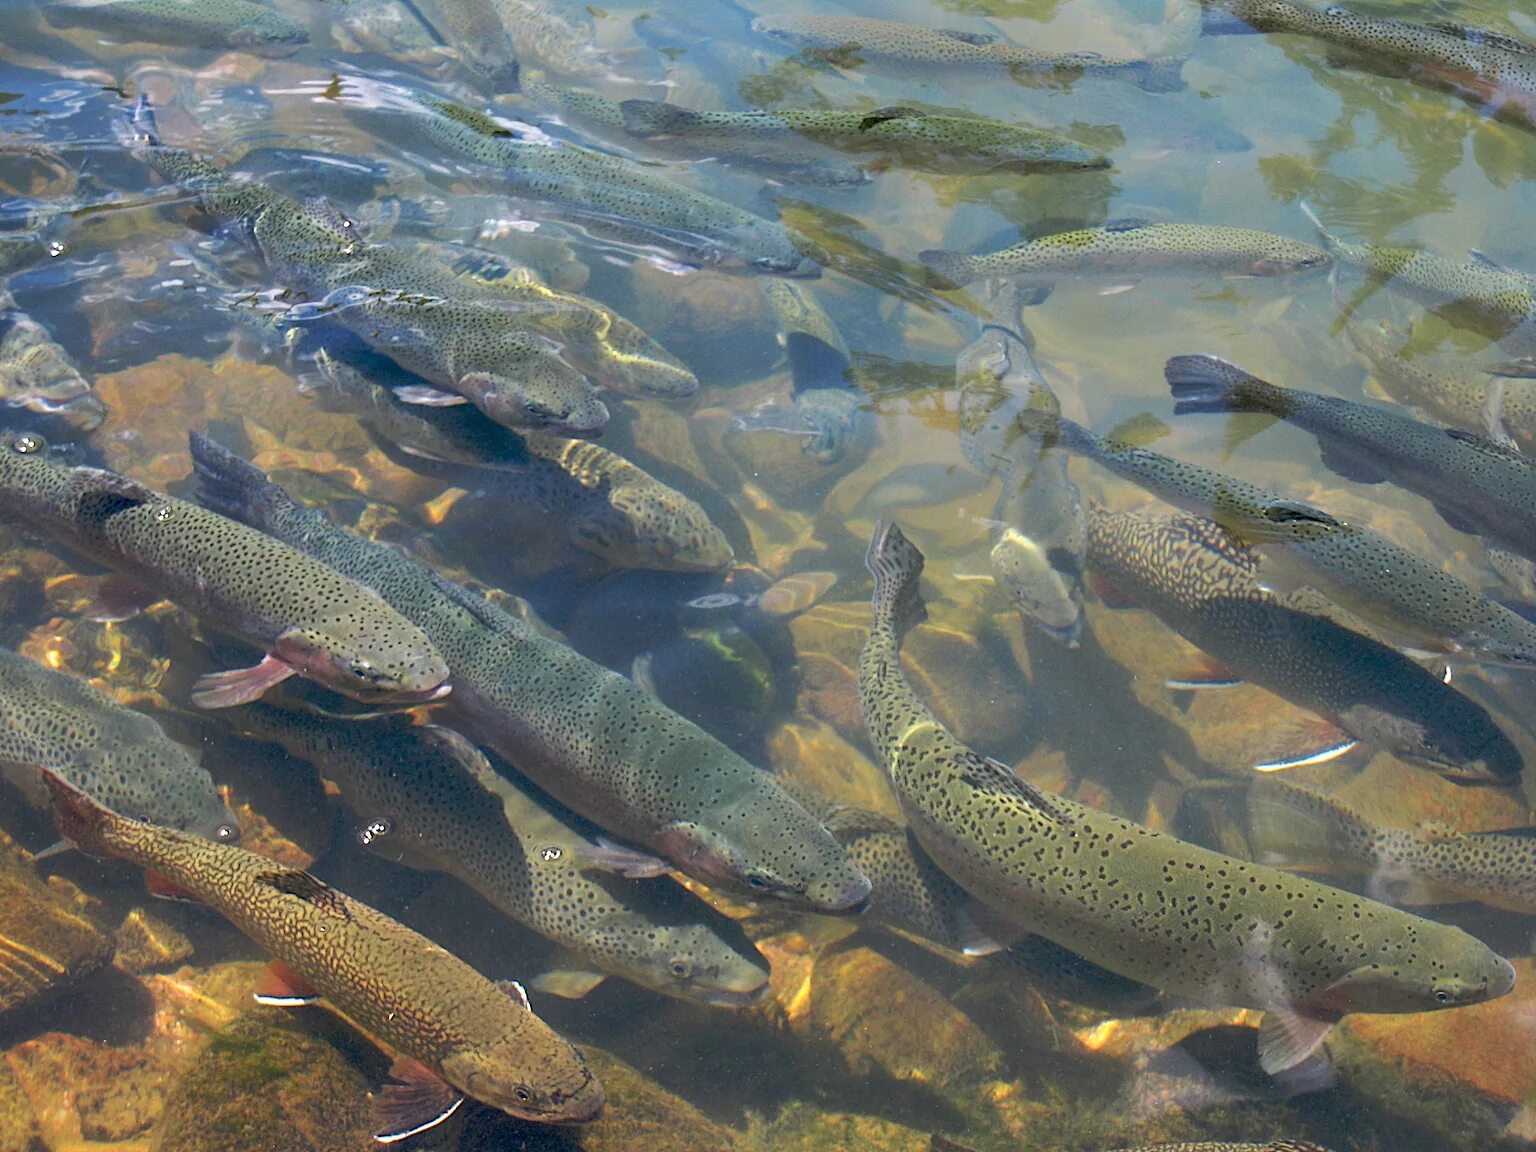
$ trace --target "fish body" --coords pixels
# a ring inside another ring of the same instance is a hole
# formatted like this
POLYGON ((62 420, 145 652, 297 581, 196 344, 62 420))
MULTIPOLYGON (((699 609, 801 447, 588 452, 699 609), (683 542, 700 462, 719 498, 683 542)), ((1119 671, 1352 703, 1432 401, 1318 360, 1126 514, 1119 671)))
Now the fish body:
POLYGON ((38 322, 19 309, 8 291, 0 289, 0 405, 29 413, 47 421, 46 431, 60 430, 76 436, 92 431, 102 423, 107 411, 67 353, 38 322))
POLYGON ((873 61, 892 66, 919 66, 943 69, 1000 71, 1022 81, 1033 76, 1086 74, 1126 76, 1152 92, 1181 88, 1178 60, 1118 58, 1090 51, 1054 52, 1011 43, 996 35, 933 28, 882 19, 824 14, 779 14, 764 14, 752 21, 754 31, 823 53, 832 53, 837 60, 873 61))
POLYGON ((1182 356, 1171 359, 1164 370, 1176 400, 1176 412, 1262 412, 1312 432, 1322 447, 1323 463, 1347 478, 1368 484, 1388 481, 1426 497, 1453 528, 1481 535, 1521 555, 1536 558, 1536 461, 1485 437, 1458 430, 1446 430, 1381 408, 1268 383, 1223 360, 1207 356, 1182 356))
MULTIPOLYGON (((1515 779, 1522 767, 1519 752, 1482 708, 1423 667, 1389 647, 1323 616, 1301 611, 1261 587, 1257 559, 1214 522, 1194 516, 1107 511, 1094 506, 1089 515, 1086 562, 1094 576, 1154 615, 1230 672, 1328 720, 1350 737, 1455 778, 1484 782, 1515 779)), ((1277 747, 1277 757, 1294 751, 1277 747)))
POLYGON ((269 7, 246 0, 50 0, 43 9, 51 22, 82 26, 122 36, 135 41, 213 49, 237 49, 264 55, 285 56, 310 41, 306 29, 269 7))
POLYGON ((1140 1145, 1112 1150, 1112 1152, 1331 1152, 1327 1148, 1309 1141, 1286 1139, 1278 1139, 1255 1143, 1207 1142, 1181 1142, 1140 1145))
POLYGON ((1034 423, 1064 447, 1084 455, 1181 508, 1211 517, 1229 532, 1259 548, 1262 555, 1261 584, 1285 591, 1309 586, 1358 619, 1404 646, 1482 661, 1524 667, 1536 663, 1536 625, 1486 597, 1435 564, 1401 548, 1371 530, 1341 520, 1315 507, 1279 496, 1229 476, 1118 441, 1110 441, 1059 417, 1031 417, 1034 423))
POLYGON ((564 526, 570 544, 615 566, 675 571, 713 571, 727 566, 735 556, 731 545, 700 505, 618 454, 589 441, 534 431, 515 434, 462 407, 439 408, 406 404, 352 364, 321 350, 315 356, 321 379, 308 390, 333 407, 355 413, 375 435, 428 465, 437 461, 471 467, 469 475, 453 474, 463 487, 492 495, 515 505, 542 509, 553 522, 564 526))
POLYGON ((466 590, 443 580, 394 550, 363 540, 296 502, 258 470, 209 440, 193 434, 193 450, 205 500, 372 587, 432 636, 454 669, 456 715, 482 739, 554 798, 623 839, 641 846, 705 883, 750 896, 776 898, 823 912, 856 911, 867 899, 870 881, 855 869, 830 833, 763 772, 632 684, 466 590))
POLYGON ((493 93, 510 93, 520 91, 520 68, 511 39, 493 0, 436 0, 434 7, 439 18, 441 31, 469 70, 487 84, 493 93))
POLYGON ((938 114, 907 107, 886 107, 871 112, 803 109, 740 112, 695 110, 657 101, 631 99, 620 104, 625 131, 638 138, 684 140, 706 149, 715 141, 748 141, 771 143, 802 139, 844 151, 888 155, 907 167, 936 172, 1009 170, 1022 172, 1106 168, 1109 158, 1052 131, 974 117, 938 114))
POLYGON ((572 77, 599 78, 612 70, 610 62, 595 46, 596 32, 589 12, 554 0, 490 0, 511 41, 514 52, 519 58, 540 64, 553 72, 572 77))
POLYGON ((497 774, 481 752, 451 729, 414 726, 394 718, 364 723, 339 721, 257 705, 232 716, 246 734, 277 741, 337 786, 368 849, 388 859, 454 876, 506 914, 580 958, 589 988, 609 974, 680 999, 722 1006, 751 1004, 767 992, 767 971, 730 943, 731 922, 668 880, 628 881, 603 873, 584 856, 591 843, 524 786, 497 774))
MULTIPOLYGON (((808 431, 804 453, 823 463, 833 463, 842 458, 854 433, 862 397, 854 385, 851 355, 839 328, 807 285, 782 279, 764 279, 763 295, 774 314, 778 339, 788 358, 794 388, 795 432, 808 431)), ((751 416, 741 421, 751 427, 751 416)))
POLYGON ((1096 228, 1083 229, 1034 238, 992 253, 971 255, 943 250, 927 250, 918 254, 936 285, 952 289, 986 277, 1027 277, 1047 281, 1070 276, 1128 274, 1165 274, 1239 276, 1274 276, 1325 268, 1331 263, 1329 255, 1316 246, 1273 233, 1237 227, 1127 220, 1096 228))
POLYGON ((950 877, 1000 915, 1121 976, 1204 1002, 1264 1009, 1259 1060, 1270 1073, 1296 1065, 1315 1051, 1334 1022, 1350 1012, 1415 1012, 1487 1001, 1511 990, 1515 974, 1508 962, 1464 932, 1261 865, 1244 863, 1039 790, 962 744, 938 722, 909 686, 900 667, 900 635, 924 612, 917 585, 923 557, 895 526, 878 526, 867 563, 876 580, 872 631, 860 659, 859 688, 865 724, 911 829, 928 854, 950 877))
MULTIPOLYGON (((431 95, 393 91, 394 99, 383 112, 395 129, 408 129, 432 145, 486 172, 517 198, 565 214, 595 234, 640 247, 657 248, 691 265, 800 277, 819 276, 820 264, 800 251, 809 242, 795 237, 783 226, 654 173, 629 160, 565 143, 522 139, 486 115, 431 95)), ((343 94, 366 106, 368 83, 354 79, 343 94)))
POLYGON ((446 695, 448 668, 424 632, 386 604, 377 592, 340 575, 297 550, 222 515, 153 490, 126 477, 100 469, 69 466, 51 457, 42 438, 23 433, 0 440, 0 483, 6 517, 20 521, 126 576, 133 583, 120 594, 132 602, 119 610, 124 616, 157 599, 170 599, 212 625, 268 652, 256 669, 216 674, 201 682, 193 698, 203 706, 222 707, 245 702, 290 675, 299 674, 361 701, 418 702, 446 695))
POLYGON ((18 654, 0 650, 0 761, 8 778, 39 804, 47 802, 37 772, 45 766, 102 804, 144 820, 222 842, 231 842, 239 838, 239 823, 217 794, 210 776, 185 747, 169 738, 150 716, 122 706, 83 679, 45 667, 18 654))
POLYGON ((1079 491, 1068 474, 1066 452, 1020 433, 1016 417, 1026 409, 1059 414, 1059 402, 1046 384, 1024 339, 1008 328, 989 323, 957 359, 961 447, 968 459, 980 472, 1002 475, 1003 487, 993 518, 993 545, 989 557, 995 580, 1010 593, 1024 615, 1057 641, 1076 648, 1081 630, 1083 561, 1087 545, 1087 520, 1079 491))
POLYGON ((1536 123, 1536 47, 1503 35, 1447 23, 1417 23, 1364 14, 1333 3, 1321 8, 1279 0, 1203 0, 1206 32, 1245 30, 1303 35, 1354 51, 1372 60, 1408 66, 1410 76, 1443 88, 1448 87, 1497 112, 1507 112, 1536 123))
POLYGON ((1283 868, 1366 877, 1372 894, 1401 905, 1473 902, 1527 915, 1536 913, 1536 834, 1529 828, 1467 833, 1429 824, 1411 828, 1382 827, 1367 820, 1348 805, 1332 797, 1273 778, 1261 778, 1246 785, 1247 835, 1254 858, 1283 868))
POLYGON ((553 1123, 593 1120, 603 1105, 603 1090, 580 1053, 539 1018, 516 993, 503 989, 433 942, 310 875, 233 846, 215 844, 182 832, 137 822, 103 808, 55 776, 47 776, 61 832, 89 853, 116 856, 145 869, 213 908, 301 979, 309 997, 319 996, 380 1040, 426 1067, 417 1091, 431 1087, 443 1104, 428 1113, 430 1123, 444 1119, 467 1096, 524 1119, 553 1123))

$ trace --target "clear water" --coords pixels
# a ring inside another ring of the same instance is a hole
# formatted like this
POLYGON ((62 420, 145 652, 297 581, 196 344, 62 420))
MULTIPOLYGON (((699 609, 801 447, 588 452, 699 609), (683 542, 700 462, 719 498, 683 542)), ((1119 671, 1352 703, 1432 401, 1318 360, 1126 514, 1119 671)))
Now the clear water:
MULTIPOLYGON (((1190 695, 1163 687, 1190 647, 1147 613, 1089 603, 1082 647, 1070 651, 1033 628, 986 575, 998 485, 960 452, 954 363, 990 307, 986 293, 937 294, 923 282, 920 249, 994 250, 1020 236, 1131 218, 1240 226, 1313 240, 1302 198, 1349 240, 1419 246, 1458 260, 1475 248, 1510 267, 1535 271, 1532 132, 1449 94, 1293 36, 1200 36, 1191 10, 1149 2, 911 0, 873 7, 802 3, 794 12, 872 15, 1060 50, 1186 55, 1181 90, 1155 93, 1104 75, 1031 85, 960 70, 827 66, 751 29, 752 7, 721 2, 585 7, 541 0, 505 4, 524 71, 613 99, 664 99, 696 108, 933 106, 1062 129, 1113 157, 1104 172, 956 175, 889 167, 855 188, 776 182, 745 166, 686 161, 522 97, 489 97, 409 6, 385 0, 275 4, 310 32, 310 43, 279 59, 50 25, 32 4, 0 8, 0 185, 17 232, 44 220, 65 251, 9 278, 15 301, 73 357, 107 410, 78 457, 188 496, 187 431, 218 434, 296 493, 457 580, 519 596, 584 654, 621 672, 647 671, 661 697, 750 759, 844 803, 900 815, 859 727, 853 666, 868 618, 863 552, 877 520, 896 517, 926 554, 930 622, 908 642, 912 683, 960 737, 1051 791, 1231 850, 1230 828, 1181 824, 1180 795, 1197 780, 1243 779, 1258 750, 1283 746, 1302 712, 1256 687, 1190 695), (633 320, 697 374, 700 392, 677 402, 606 396, 615 416, 602 441, 701 504, 735 547, 729 573, 623 572, 572 546, 562 519, 535 500, 384 452, 353 415, 324 410, 274 330, 237 318, 276 283, 236 230, 216 228, 118 142, 121 109, 144 94, 166 142, 236 167, 254 149, 289 149, 378 165, 369 177, 287 156, 263 160, 262 177, 294 197, 327 196, 372 239, 403 245, 430 240, 525 262, 633 320), (801 229, 834 256, 811 292, 847 342, 860 411, 845 452, 828 462, 804 454, 791 409, 795 384, 757 277, 657 266, 552 217, 322 95, 335 75, 359 75, 436 93, 644 163, 648 170, 801 229), (785 576, 835 574, 815 605, 772 614, 749 602, 702 610, 688 603, 724 590, 745 601, 785 576)), ((1021 966, 940 954, 860 922, 725 901, 775 971, 768 1000, 741 1011, 683 1003, 613 978, 578 1000, 534 993, 534 1010, 576 1042, 608 1050, 653 1083, 615 1072, 605 1121, 579 1132, 471 1117, 416 1140, 483 1148, 926 1148, 935 1132, 974 1148, 1104 1149, 1165 1140, 1313 1139, 1333 1150, 1520 1148, 1535 1135, 1525 916, 1466 902, 1414 909, 1470 931, 1518 964, 1515 992, 1490 1006, 1346 1025, 1310 1091, 1265 1077, 1254 1058, 1254 1011, 1074 1005, 1021 966)), ((143 907, 157 939, 181 934, 189 945, 99 971, 0 1017, 0 1149, 363 1147, 388 1062, 361 1034, 314 1010, 285 1017, 248 1001, 261 950, 206 908, 149 901, 133 867, 70 854, 36 864, 62 898, 108 931, 143 907)), ((1363 523, 1509 601, 1478 539, 1452 531, 1417 495, 1339 480, 1297 428, 1173 415, 1161 368, 1171 354, 1211 352, 1276 382, 1372 403, 1379 394, 1340 325, 1340 298, 1325 277, 1144 276, 1131 272, 1065 280, 1018 317, 1065 415, 1101 432, 1146 415, 1167 425, 1157 450, 1229 472, 1363 523)), ((48 540, 6 529, 0 641, 146 711, 199 755, 245 824, 246 842, 385 910, 498 979, 531 980, 563 962, 551 946, 451 880, 370 855, 309 767, 191 707, 192 680, 250 654, 167 606, 120 624, 85 619, 95 568, 48 540)), ((1362 749, 1289 778, 1346 799, 1378 824, 1477 830, 1527 824, 1527 787, 1463 787, 1386 754, 1362 749)), ((1388 292, 1365 292, 1356 323, 1391 324, 1397 346, 1479 362, 1515 355, 1388 292)), ((1535 751, 1526 673, 1458 664, 1455 685, 1484 704, 1527 758, 1535 751)), ((1440 1, 1374 10, 1529 35, 1536 8, 1440 1)), ((7 791, 0 825, 34 853, 57 838, 47 814, 7 791)), ((1147 504, 1141 491, 1078 460, 1071 473, 1086 495, 1118 509, 1147 504)))

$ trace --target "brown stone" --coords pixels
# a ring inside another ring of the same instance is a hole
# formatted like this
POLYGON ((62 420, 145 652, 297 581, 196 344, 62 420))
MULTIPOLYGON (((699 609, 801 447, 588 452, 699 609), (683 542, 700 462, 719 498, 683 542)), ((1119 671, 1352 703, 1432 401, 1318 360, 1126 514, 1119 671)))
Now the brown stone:
POLYGON ((0 843, 0 1015, 27 1005, 68 985, 107 962, 113 949, 109 938, 67 901, 38 879, 12 845, 0 843))
POLYGON ((16 1046, 5 1055, 5 1063, 30 1100, 32 1113, 44 1124, 48 1144, 55 1148, 70 1137, 94 1141, 120 1142, 146 1133, 162 1110, 168 1069, 140 1048, 122 1049, 63 1033, 51 1032, 16 1046))
POLYGON ((113 964, 126 973, 139 974, 176 965, 191 957, 194 948, 184 932, 142 908, 134 908, 126 916, 113 935, 116 947, 113 964))

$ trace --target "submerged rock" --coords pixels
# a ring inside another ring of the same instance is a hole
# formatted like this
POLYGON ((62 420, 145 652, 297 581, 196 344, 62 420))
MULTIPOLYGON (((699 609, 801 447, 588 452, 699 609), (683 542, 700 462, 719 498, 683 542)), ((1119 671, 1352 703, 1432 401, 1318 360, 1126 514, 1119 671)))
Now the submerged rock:
POLYGON ((141 1048, 116 1048, 80 1037, 52 1031, 7 1051, 5 1061, 28 1101, 46 1144, 55 1150, 85 1141, 117 1143, 139 1136, 148 1130, 163 1109, 167 1068, 141 1048))
POLYGON ((142 908, 133 908, 114 932, 115 952, 113 965, 128 974, 139 974, 176 965, 191 957, 194 951, 192 943, 180 929, 142 908))
POLYGON ((774 1152, 824 1152, 829 1149, 856 1149, 860 1152, 930 1152, 931 1135, 879 1117, 837 1112, 824 1112, 803 1103, 795 1103, 785 1108, 770 1121, 753 1118, 749 1126, 748 1138, 756 1147, 774 1152))
POLYGON ((49 887, 40 881, 8 841, 0 842, 0 1016, 30 1004, 69 985, 106 963, 112 954, 112 940, 49 887))

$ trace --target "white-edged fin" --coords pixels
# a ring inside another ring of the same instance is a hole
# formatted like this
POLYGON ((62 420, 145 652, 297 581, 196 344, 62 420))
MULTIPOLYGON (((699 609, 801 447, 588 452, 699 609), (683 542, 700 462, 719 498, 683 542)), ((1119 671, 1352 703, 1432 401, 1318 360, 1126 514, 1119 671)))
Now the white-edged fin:
POLYGON ((393 393, 402 403, 431 407, 452 407, 468 403, 467 399, 461 395, 425 385, 405 385, 393 389, 393 393))
POLYGON ((541 992, 565 999, 581 999, 601 984, 606 978, 603 973, 572 968, 558 968, 542 974, 531 981, 532 987, 541 992))
POLYGON ((671 871, 670 863, 659 857, 639 849, 619 844, 604 837, 599 837, 594 845, 585 846, 582 850, 582 855, 593 863, 630 879, 642 879, 662 876, 671 871))
POLYGON ((433 1128, 450 1118, 463 1105, 464 1097, 419 1061, 401 1056, 390 1068, 389 1075, 394 1082, 385 1086, 375 1101, 374 1112, 377 1125, 373 1139, 382 1144, 396 1143, 433 1128))
POLYGON ((1352 738, 1347 738, 1333 745, 1310 752, 1287 758, 1268 761, 1253 765, 1253 771, 1267 773, 1327 763, 1353 750, 1360 743, 1352 738))
POLYGON ((1301 1064, 1317 1051, 1333 1026, 1334 1021, 1301 1014, 1288 1007, 1279 1007, 1266 1010, 1258 1032, 1258 1051, 1260 1065, 1267 1074, 1274 1075, 1301 1064))
POLYGON ((1165 681, 1165 687, 1171 690, 1195 690, 1222 689, 1240 686, 1244 681, 1234 669, 1201 652, 1191 654, 1180 661, 1178 668, 1165 681))
POLYGON ((1357 745, 1358 741, 1335 724, 1319 716, 1311 716, 1281 726, 1274 731, 1266 745, 1262 761, 1252 766, 1258 772, 1272 772, 1329 762, 1347 753, 1357 745))
POLYGON ((258 1003, 266 1006, 287 1007, 300 1007, 319 1003, 323 998, 318 991, 288 966, 277 960, 272 960, 253 988, 253 999, 258 1003))
POLYGON ((1003 951, 1005 946, 995 939, 978 925, 969 909, 963 907, 956 912, 954 922, 961 953, 968 957, 983 957, 1003 951))
POLYGON ((1123 283, 1105 287, 1098 292, 1098 296, 1105 297, 1124 294, 1132 291, 1138 286, 1133 283, 1123 283))
POLYGON ((496 986, 511 998, 516 1001, 526 1010, 532 1011, 524 985, 515 980, 496 981, 496 986))

